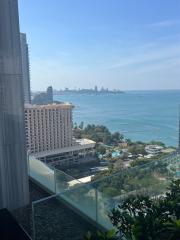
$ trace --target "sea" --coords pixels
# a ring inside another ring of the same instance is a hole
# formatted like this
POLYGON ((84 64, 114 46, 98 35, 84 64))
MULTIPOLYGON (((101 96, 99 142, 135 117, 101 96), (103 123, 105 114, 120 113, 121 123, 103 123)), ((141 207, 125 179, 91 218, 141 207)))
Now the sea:
POLYGON ((128 91, 118 94, 111 94, 107 93, 101 94, 69 94, 55 95, 54 99, 59 101, 72 103, 75 107, 73 111, 73 122, 79 124, 84 121, 84 125, 91 124, 105 125, 113 132, 118 131, 128 138, 134 141, 140 141, 149 142, 153 140, 163 142, 168 146, 178 146, 179 126, 179 114, 180 94, 180 90, 159 90, 157 91, 128 91))

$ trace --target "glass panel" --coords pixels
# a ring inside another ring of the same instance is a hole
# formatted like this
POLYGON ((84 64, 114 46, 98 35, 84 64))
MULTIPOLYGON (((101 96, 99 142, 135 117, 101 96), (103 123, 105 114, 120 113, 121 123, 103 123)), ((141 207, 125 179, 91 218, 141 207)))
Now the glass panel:
POLYGON ((54 170, 52 169, 47 165, 41 161, 31 156, 29 156, 29 176, 38 183, 44 188, 51 192, 55 193, 55 183, 54 174, 54 170))
POLYGON ((82 183, 78 180, 72 177, 57 169, 54 169, 55 177, 55 192, 56 194, 62 192, 66 190, 71 189, 75 187, 79 184, 80 184, 82 183))
MULTIPOLYGON (((62 205, 63 203, 69 209, 73 210, 83 219, 105 229, 112 229, 112 225, 109 216, 113 208, 120 204, 123 200, 131 195, 147 195, 152 197, 156 197, 164 194, 171 180, 179 176, 180 163, 180 159, 179 155, 175 154, 162 159, 157 160, 144 165, 139 166, 127 169, 107 177, 91 183, 92 184, 85 184, 77 183, 71 190, 69 185, 69 180, 67 177, 62 184, 60 183, 64 176, 62 176, 58 171, 59 181, 57 184, 60 190, 67 189, 54 197, 58 208, 58 204, 62 205), (68 183, 64 188, 64 182, 68 183)), ((47 214, 51 214, 59 219, 59 215, 55 213, 56 209, 49 207, 49 200, 45 203, 43 203, 43 211, 40 204, 34 213, 35 223, 35 230, 40 234, 38 227, 40 223, 36 223, 36 220, 39 221, 38 217, 44 221, 44 225, 51 224, 48 216, 42 217, 41 214, 44 215, 47 210, 47 214)), ((62 223, 57 221, 57 226, 53 226, 48 230, 46 227, 43 231, 48 232, 47 236, 57 227, 62 223)), ((56 239, 55 237, 50 239, 56 239)))
POLYGON ((167 158, 159 160, 154 161, 148 164, 127 169, 93 183, 92 184, 97 190, 98 201, 97 202, 97 222, 105 228, 110 229, 113 227, 108 217, 112 209, 121 203, 121 201, 131 195, 147 195, 153 197, 158 196, 165 193, 169 184, 171 180, 178 176, 179 171, 180 167, 180 160, 179 155, 169 155, 167 158))
POLYGON ((29 176, 44 188, 53 193, 59 193, 66 190, 73 188, 78 184, 82 183, 78 180, 77 180, 63 172, 55 168, 53 168, 49 165, 48 165, 37 159, 35 157, 29 156, 29 165, 28 163, 29 169, 29 176))
POLYGON ((72 190, 66 191, 60 194, 61 199, 77 210, 78 210, 78 212, 91 220, 96 221, 97 219, 97 200, 96 189, 94 188, 89 184, 90 185, 83 185, 72 190))

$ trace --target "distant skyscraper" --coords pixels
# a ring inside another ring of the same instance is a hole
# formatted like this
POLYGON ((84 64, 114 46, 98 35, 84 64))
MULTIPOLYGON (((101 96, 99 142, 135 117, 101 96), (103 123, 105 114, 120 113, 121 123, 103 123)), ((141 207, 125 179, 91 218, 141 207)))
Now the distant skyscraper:
POLYGON ((31 101, 30 83, 30 78, 29 61, 29 54, 27 41, 26 34, 22 33, 20 34, 21 46, 22 64, 22 72, 23 82, 24 98, 24 102, 26 103, 30 103, 31 101))
POLYGON ((0 208, 6 207, 10 209, 21 207, 28 203, 29 197, 27 165, 25 146, 24 117, 24 107, 22 81, 21 60, 20 41, 20 37, 18 17, 18 7, 17 0, 0 0, 0 208))
POLYGON ((52 86, 49 86, 47 89, 47 95, 48 101, 50 104, 53 103, 53 90, 52 86))
POLYGON ((34 98, 32 100, 32 104, 36 104, 40 105, 51 104, 53 103, 53 90, 52 86, 50 86, 46 89, 48 90, 45 92, 40 93, 34 96, 34 98))

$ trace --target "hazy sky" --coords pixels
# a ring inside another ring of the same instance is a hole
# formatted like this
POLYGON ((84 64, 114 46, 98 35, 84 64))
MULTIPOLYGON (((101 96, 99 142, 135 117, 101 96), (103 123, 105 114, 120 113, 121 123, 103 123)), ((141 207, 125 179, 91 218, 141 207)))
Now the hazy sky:
POLYGON ((72 88, 91 88, 96 85, 99 87, 103 86, 111 89, 116 88, 124 90, 131 89, 180 89, 180 0, 19 0, 20 21, 21 31, 27 33, 30 52, 31 78, 32 90, 44 90, 48 85, 52 85, 56 89, 67 87, 72 88))

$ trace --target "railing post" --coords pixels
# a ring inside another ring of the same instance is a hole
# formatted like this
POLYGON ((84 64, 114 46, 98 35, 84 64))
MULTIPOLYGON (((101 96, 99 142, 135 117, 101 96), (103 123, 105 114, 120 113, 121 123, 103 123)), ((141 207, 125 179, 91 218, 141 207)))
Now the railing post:
POLYGON ((54 168, 54 189, 56 195, 56 168, 54 166, 53 170, 54 168))

